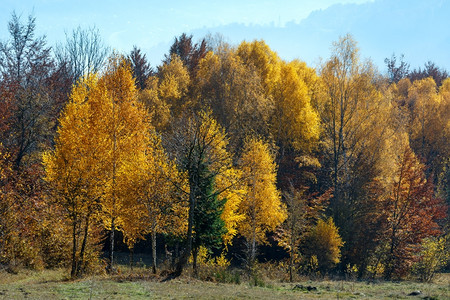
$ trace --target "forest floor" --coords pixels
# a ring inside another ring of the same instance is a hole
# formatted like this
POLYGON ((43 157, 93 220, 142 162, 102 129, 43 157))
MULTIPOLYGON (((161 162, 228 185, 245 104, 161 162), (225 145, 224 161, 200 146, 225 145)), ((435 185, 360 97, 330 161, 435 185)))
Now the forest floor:
POLYGON ((154 299, 392 299, 450 299, 450 274, 441 274, 431 283, 422 283, 406 281, 398 282, 377 282, 373 283, 354 281, 319 280, 313 281, 307 280, 295 283, 287 283, 271 281, 267 281, 257 286, 253 286, 248 282, 244 281, 238 284, 229 284, 201 281, 186 276, 166 282, 161 282, 162 277, 150 275, 150 270, 146 269, 127 271, 116 276, 99 275, 76 280, 67 280, 68 270, 61 269, 39 271, 21 270, 16 274, 11 274, 0 270, 0 299, 154 299), (412 292, 421 290, 420 296, 407 296, 412 292), (309 286, 312 290, 308 291, 309 286))

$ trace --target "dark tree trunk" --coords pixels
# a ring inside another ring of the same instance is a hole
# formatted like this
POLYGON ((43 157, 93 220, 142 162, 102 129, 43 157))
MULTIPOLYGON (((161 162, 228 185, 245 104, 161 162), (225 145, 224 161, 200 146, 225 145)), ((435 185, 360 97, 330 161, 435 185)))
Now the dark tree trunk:
POLYGON ((152 226, 152 231, 151 235, 152 241, 152 254, 153 264, 152 266, 153 274, 156 274, 157 260, 157 252, 156 248, 157 244, 156 235, 156 227, 154 223, 152 226))
POLYGON ((84 264, 85 266, 84 258, 85 250, 87 242, 88 237, 89 221, 89 217, 90 216, 86 217, 86 221, 84 231, 84 235, 82 244, 80 252, 80 257, 79 262, 77 268, 76 275, 77 277, 81 275, 84 271, 84 264))
POLYGON ((192 248, 193 262, 193 274, 196 279, 198 276, 198 269, 197 262, 198 252, 198 248, 194 248, 193 250, 192 248))
POLYGON ((171 275, 172 279, 178 277, 182 274, 184 268, 187 263, 192 250, 192 238, 194 217, 195 203, 195 185, 191 184, 191 189, 189 197, 190 203, 188 221, 188 229, 187 234, 186 245, 184 250, 181 255, 180 260, 179 258, 175 271, 171 275))
POLYGON ((76 277, 77 263, 76 255, 77 249, 77 236, 76 238, 77 232, 77 226, 76 221, 73 222, 72 239, 72 260, 71 273, 71 277, 74 278, 76 277))
POLYGON ((130 262, 129 262, 131 270, 133 270, 134 260, 134 248, 131 248, 130 251, 130 262))
POLYGON ((178 240, 175 244, 174 256, 173 254, 172 257, 171 268, 174 268, 175 266, 176 258, 177 260, 180 256, 180 250, 179 252, 180 244, 179 246, 180 242, 178 240))
POLYGON ((292 248, 289 254, 289 278, 290 282, 293 282, 293 251, 292 248))
POLYGON ((109 272, 113 272, 114 260, 114 247, 115 229, 115 220, 113 217, 111 220, 111 227, 109 239, 110 239, 110 246, 109 261, 108 270, 109 272))

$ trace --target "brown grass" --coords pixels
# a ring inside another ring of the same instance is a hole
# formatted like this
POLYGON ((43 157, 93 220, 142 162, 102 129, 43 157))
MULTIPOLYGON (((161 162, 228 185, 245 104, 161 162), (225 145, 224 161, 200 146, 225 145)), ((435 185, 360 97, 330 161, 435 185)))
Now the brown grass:
POLYGON ((0 271, 0 299, 91 299, 238 299, 389 299, 393 298, 402 299, 422 299, 426 297, 430 299, 450 299, 450 274, 442 274, 432 283, 402 282, 381 282, 373 283, 350 281, 337 281, 327 280, 311 281, 307 280, 296 283, 285 283, 266 278, 260 279, 261 285, 253 286, 245 279, 239 284, 225 284, 213 282, 200 281, 187 276, 167 282, 161 282, 161 276, 152 275, 148 269, 142 268, 136 268, 132 271, 128 269, 122 270, 120 274, 112 276, 102 274, 72 281, 67 278, 68 270, 56 270, 34 271, 22 270, 17 274, 9 274, 4 271, 0 271), (293 289, 297 283, 306 286, 316 287, 317 291, 306 291, 306 289, 293 289), (411 291, 420 290, 422 294, 416 297, 407 296, 411 291))

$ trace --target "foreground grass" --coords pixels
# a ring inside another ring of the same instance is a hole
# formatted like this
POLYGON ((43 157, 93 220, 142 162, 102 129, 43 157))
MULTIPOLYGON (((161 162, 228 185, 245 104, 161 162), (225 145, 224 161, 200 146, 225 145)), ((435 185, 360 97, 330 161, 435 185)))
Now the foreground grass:
POLYGON ((186 277, 166 282, 160 282, 161 278, 149 275, 147 270, 143 269, 112 277, 106 276, 87 277, 81 280, 72 281, 67 280, 67 270, 22 271, 17 274, 9 274, 3 271, 0 272, 0 299, 110 299, 252 299, 363 299, 450 299, 450 274, 444 274, 432 283, 400 282, 396 283, 392 282, 371 283, 346 281, 307 281, 295 283, 266 282, 264 287, 253 287, 248 283, 244 282, 237 285, 205 282, 186 277), (294 288, 296 284, 316 287, 317 291, 308 291, 304 289, 294 288), (410 292, 419 290, 423 293, 418 296, 407 296, 410 292))

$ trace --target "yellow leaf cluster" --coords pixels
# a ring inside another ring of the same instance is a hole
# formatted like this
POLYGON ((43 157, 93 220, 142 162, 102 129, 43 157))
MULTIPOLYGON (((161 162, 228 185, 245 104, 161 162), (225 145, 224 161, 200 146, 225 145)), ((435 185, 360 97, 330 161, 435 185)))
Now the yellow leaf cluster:
POLYGON ((302 149, 309 150, 313 147, 319 136, 319 118, 317 113, 313 108, 311 104, 311 93, 306 81, 303 77, 308 70, 307 66, 296 61, 292 61, 294 62, 281 64, 281 77, 276 89, 274 90, 275 110, 275 115, 273 119, 274 134, 281 143, 285 145, 291 145, 294 149, 298 150, 302 149))
MULTIPOLYGON (((317 224, 315 228, 311 231, 311 236, 314 240, 316 249, 318 252, 322 250, 325 255, 324 258, 335 264, 339 263, 341 254, 340 253, 340 249, 344 243, 341 238, 336 227, 332 218, 330 218, 325 221, 320 219, 317 224)), ((322 258, 322 255, 318 256, 322 258)))
POLYGON ((319 79, 314 70, 307 67, 305 63, 295 60, 288 62, 283 61, 262 41, 255 41, 251 43, 245 42, 241 43, 236 51, 238 55, 246 66, 251 70, 255 70, 259 76, 267 99, 274 102, 274 109, 271 114, 271 134, 275 137, 277 145, 283 148, 291 147, 297 150, 309 151, 313 149, 317 143, 320 131, 320 127, 319 118, 316 110, 312 105, 312 98, 316 96, 319 92, 320 84, 319 79))
POLYGON ((187 96, 191 82, 189 72, 181 60, 177 55, 173 55, 170 61, 165 63, 161 66, 157 76, 150 76, 147 81, 147 87, 139 93, 139 98, 140 102, 145 104, 151 115, 151 121, 153 125, 158 131, 165 131, 173 118, 179 117, 182 112, 190 105, 190 101, 187 96))
POLYGON ((263 40, 259 41, 256 40, 250 43, 245 41, 240 44, 237 50, 237 53, 241 58, 246 65, 252 65, 257 71, 263 83, 264 88, 267 96, 271 96, 273 90, 280 78, 280 66, 281 60, 277 54, 269 48, 269 47, 263 40))
POLYGON ((273 230, 285 220, 287 216, 285 207, 282 203, 280 193, 276 187, 276 165, 274 161, 274 157, 271 153, 267 144, 257 138, 251 138, 246 142, 240 162, 242 173, 242 178, 247 190, 245 195, 239 206, 239 212, 245 216, 245 220, 240 223, 239 232, 249 241, 254 240, 260 243, 265 242, 265 233, 270 230, 273 230))
POLYGON ((199 68, 195 81, 196 105, 199 107, 211 107, 214 118, 226 129, 230 137, 230 142, 233 147, 241 147, 246 134, 252 132, 267 135, 269 119, 273 112, 273 102, 271 98, 266 96, 262 84, 261 80, 254 67, 250 67, 244 64, 241 58, 234 50, 229 49, 216 54, 210 52, 200 61, 199 68))
POLYGON ((96 122, 96 115, 87 99, 97 97, 100 93, 98 87, 98 79, 94 74, 81 80, 73 88, 70 101, 65 108, 60 119, 60 125, 55 143, 55 150, 43 153, 43 163, 46 171, 45 180, 51 184, 52 190, 56 193, 55 197, 68 211, 70 218, 74 219, 79 214, 86 214, 93 206, 102 193, 101 189, 102 183, 102 164, 96 164, 99 160, 103 164, 101 152, 108 142, 104 139, 96 139, 92 132, 96 122))
POLYGON ((244 215, 238 212, 240 204, 245 193, 245 189, 240 182, 242 175, 239 169, 234 168, 226 169, 223 174, 217 175, 215 184, 218 190, 223 192, 219 194, 219 200, 227 199, 226 200, 221 217, 225 224, 227 232, 223 237, 224 244, 227 245, 231 244, 232 239, 238 232, 238 225, 245 219, 244 215))

